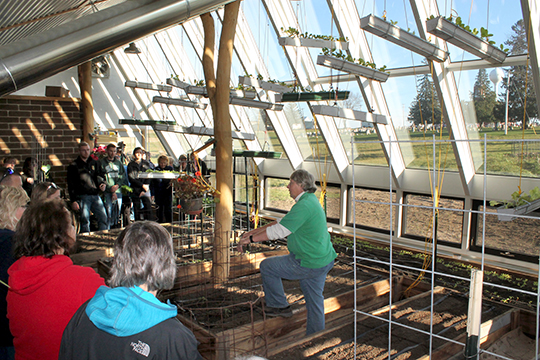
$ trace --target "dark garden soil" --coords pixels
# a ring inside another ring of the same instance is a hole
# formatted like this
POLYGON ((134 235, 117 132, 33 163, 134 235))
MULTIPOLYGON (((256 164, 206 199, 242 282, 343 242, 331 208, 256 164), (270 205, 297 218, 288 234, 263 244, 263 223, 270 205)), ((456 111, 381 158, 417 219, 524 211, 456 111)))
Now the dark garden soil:
MULTIPOLYGON (((356 332, 357 346, 356 353, 357 359, 388 359, 389 338, 392 359, 417 359, 422 356, 429 354, 430 340, 429 336, 406 327, 406 326, 426 332, 430 332, 430 324, 433 323, 433 333, 449 339, 453 339, 466 332, 468 299, 462 295, 452 291, 446 290, 441 293, 435 294, 434 299, 433 321, 431 323, 431 314, 430 309, 431 299, 429 295, 401 305, 397 304, 392 311, 392 320, 404 326, 393 325, 390 333, 388 323, 382 319, 388 319, 388 311, 376 313, 379 318, 368 317, 359 315, 356 332)), ((350 325, 324 335, 302 345, 271 357, 270 360, 302 359, 339 360, 352 359, 354 355, 354 341, 355 337, 354 326, 350 325)), ((500 304, 484 305, 482 317, 482 321, 490 320, 510 309, 500 304)), ((436 349, 447 341, 433 337, 432 342, 432 349, 436 349)))
MULTIPOLYGON (((226 283, 214 286, 202 286, 198 288, 187 288, 179 291, 168 299, 179 307, 179 314, 212 331, 217 332, 233 328, 263 319, 262 311, 263 307, 262 299, 264 295, 260 273, 231 280, 226 283)), ((329 273, 325 284, 324 295, 325 299, 354 290, 354 277, 353 268, 350 263, 338 259, 334 267, 329 273)), ((304 298, 298 281, 291 281, 283 280, 284 290, 288 301, 294 313, 305 306, 304 298)), ((357 277, 357 287, 383 279, 382 275, 358 272, 357 277)))

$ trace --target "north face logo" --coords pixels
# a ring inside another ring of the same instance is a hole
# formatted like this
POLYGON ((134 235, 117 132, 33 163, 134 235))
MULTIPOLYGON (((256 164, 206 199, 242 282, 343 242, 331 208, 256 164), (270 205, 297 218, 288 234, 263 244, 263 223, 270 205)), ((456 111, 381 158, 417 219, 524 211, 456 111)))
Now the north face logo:
POLYGON ((148 357, 150 352, 150 346, 147 344, 139 340, 138 343, 131 342, 133 343, 129 344, 132 346, 132 350, 146 357, 148 357))

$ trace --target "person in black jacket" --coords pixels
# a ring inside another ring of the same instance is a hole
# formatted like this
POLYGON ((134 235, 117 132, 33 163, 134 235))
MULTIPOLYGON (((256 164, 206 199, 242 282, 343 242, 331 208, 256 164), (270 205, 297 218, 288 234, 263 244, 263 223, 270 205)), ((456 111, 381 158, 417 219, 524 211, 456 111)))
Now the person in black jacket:
POLYGON ((162 289, 169 289, 173 287, 177 268, 171 235, 159 224, 147 220, 128 225, 114 243, 114 256, 109 283, 110 287, 102 286, 97 290, 93 298, 82 305, 71 319, 64 331, 60 347, 59 360, 157 359, 186 360, 198 360, 202 358, 197 349, 198 343, 193 333, 177 319, 177 307, 169 303, 163 303, 156 298, 157 292, 162 289))
POLYGON ((153 213, 152 207, 150 186, 151 180, 149 179, 139 179, 138 177, 139 173, 143 173, 152 168, 149 162, 143 159, 144 151, 141 147, 136 147, 133 151, 133 155, 134 159, 127 165, 128 179, 133 192, 131 194, 135 215, 135 220, 155 220, 155 216, 153 213))
MULTIPOLYGON (((153 179, 151 182, 151 192, 156 205, 158 206, 157 211, 157 218, 159 223, 168 223, 172 222, 172 188, 170 179, 153 179)), ((163 155, 158 158, 158 166, 153 170, 160 171, 171 171, 174 169, 170 166, 168 166, 168 156, 163 155)))
POLYGON ((90 148, 87 142, 81 142, 79 145, 79 156, 67 167, 67 180, 69 196, 70 196, 71 206, 74 211, 80 211, 80 224, 81 222, 80 233, 90 232, 90 211, 97 217, 99 231, 108 229, 108 219, 103 202, 98 193, 105 191, 106 185, 104 177, 99 162, 90 157, 90 148))

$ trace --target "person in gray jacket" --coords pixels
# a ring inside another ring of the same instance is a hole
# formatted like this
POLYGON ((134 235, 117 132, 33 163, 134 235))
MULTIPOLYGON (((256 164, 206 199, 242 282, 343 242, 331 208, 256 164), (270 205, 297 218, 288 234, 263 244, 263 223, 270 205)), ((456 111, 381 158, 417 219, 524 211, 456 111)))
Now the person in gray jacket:
POLYGON ((132 359, 164 359, 197 360, 202 358, 197 349, 198 342, 192 332, 176 318, 177 308, 169 303, 163 303, 156 298, 157 290, 172 288, 176 273, 176 264, 171 235, 160 225, 149 221, 134 222, 126 227, 115 242, 114 251, 115 255, 111 271, 110 288, 102 286, 97 290, 95 296, 80 307, 67 326, 63 334, 60 350, 59 360, 73 359, 82 360, 132 359))

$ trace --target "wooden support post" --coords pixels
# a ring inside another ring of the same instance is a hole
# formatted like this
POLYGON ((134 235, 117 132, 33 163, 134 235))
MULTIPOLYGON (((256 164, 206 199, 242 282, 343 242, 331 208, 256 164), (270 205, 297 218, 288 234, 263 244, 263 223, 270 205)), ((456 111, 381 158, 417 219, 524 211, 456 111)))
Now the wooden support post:
POLYGON ((90 136, 94 131, 93 105, 92 94, 92 85, 91 62, 90 60, 78 66, 78 76, 81 96, 82 130, 82 136, 81 141, 85 141, 89 143, 91 148, 93 148, 93 141, 90 136))
POLYGON ((467 322, 467 337, 465 349, 465 359, 478 359, 479 339, 479 335, 481 322, 482 306, 483 275, 481 270, 473 269, 471 272, 471 278, 469 304, 467 322))
POLYGON ((229 277, 230 240, 231 236, 233 210, 232 181, 233 177, 232 170, 232 135, 229 108, 229 89, 234 39, 236 31, 240 0, 226 5, 224 15, 220 40, 219 53, 216 76, 213 65, 214 26, 213 19, 210 14, 201 15, 205 36, 205 45, 202 59, 208 95, 212 108, 214 120, 216 145, 216 185, 219 201, 216 206, 216 225, 213 260, 213 279, 218 283, 226 281, 229 277))

